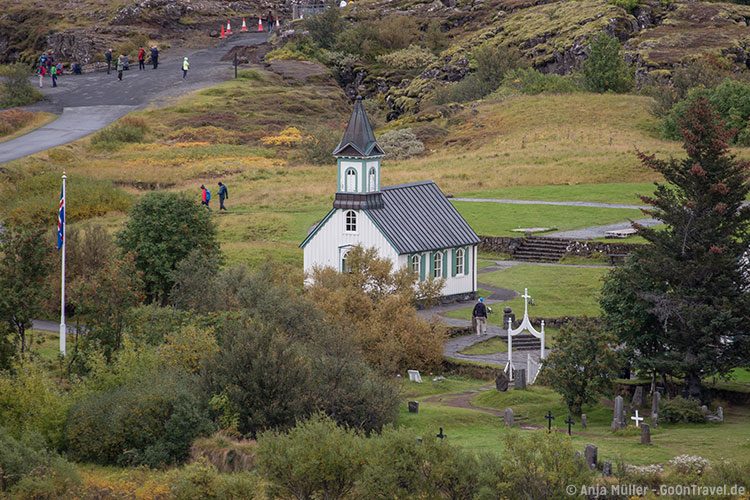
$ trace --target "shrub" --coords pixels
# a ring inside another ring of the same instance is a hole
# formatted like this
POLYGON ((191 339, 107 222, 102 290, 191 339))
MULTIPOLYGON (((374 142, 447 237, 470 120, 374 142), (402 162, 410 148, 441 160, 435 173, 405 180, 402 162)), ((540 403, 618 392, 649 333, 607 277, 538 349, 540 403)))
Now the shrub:
POLYGON ((628 91, 632 89, 634 78, 634 71, 626 63, 623 58, 620 44, 617 39, 605 33, 600 33, 591 42, 588 57, 583 64, 583 75, 585 88, 593 92, 614 92, 619 93, 628 91))
POLYGON ((302 142, 304 139, 300 130, 295 127, 287 127, 276 135, 265 136, 260 139, 263 144, 267 146, 285 146, 287 147, 296 145, 302 142))
POLYGON ((411 128, 407 128, 388 131, 378 138, 378 144, 382 147, 388 158, 395 159, 403 159, 412 157, 420 154, 425 151, 424 145, 413 132, 411 128))
POLYGON ((225 500, 234 499, 238 500, 245 499, 264 498, 262 487, 256 475, 248 472, 241 472, 229 474, 221 474, 210 464, 203 459, 188 465, 174 472, 172 477, 170 490, 173 497, 177 500, 191 500, 195 498, 225 500))
POLYGON ((544 74, 532 68, 522 68, 508 71, 503 79, 502 86, 519 93, 533 95, 544 93, 559 94, 563 94, 577 92, 581 90, 578 84, 569 76, 563 76, 555 74, 544 74))
POLYGON ((720 116, 728 128, 734 131, 733 141, 739 145, 750 146, 750 127, 747 122, 750 118, 750 84, 729 79, 725 79, 722 83, 712 89, 696 88, 688 92, 687 98, 675 105, 664 120, 663 127, 666 137, 677 140, 682 137, 679 125, 683 120, 691 106, 698 100, 702 98, 706 98, 713 108, 720 116))
POLYGON ((663 402, 658 419, 671 423, 705 423, 705 419, 698 400, 691 398, 685 398, 678 396, 663 402))
POLYGON ((677 472, 684 475, 701 475, 705 472, 709 465, 709 461, 699 456, 684 455, 680 455, 673 458, 669 461, 669 465, 677 472))
POLYGON ((339 140, 337 133, 328 128, 320 127, 312 130, 298 150, 300 160, 315 165, 329 165, 332 161, 332 153, 338 144, 339 140))
POLYGON ((42 99, 42 94, 28 81, 31 74, 30 70, 26 65, 19 63, 0 67, 0 77, 2 77, 2 83, 0 83, 0 107, 9 107, 24 106, 38 101, 42 99))
POLYGON ((304 20, 304 27, 308 32, 315 44, 324 49, 330 49, 335 42, 337 35, 343 30, 344 22, 337 7, 333 5, 321 13, 311 16, 304 20))
POLYGON ((416 72, 420 71, 436 60, 436 57, 428 50, 417 45, 412 44, 407 48, 398 50, 384 55, 378 56, 377 60, 381 63, 387 65, 389 69, 406 70, 416 72))
POLYGON ((624 9, 624 10, 632 15, 635 10, 640 4, 642 0, 609 0, 609 3, 620 7, 624 9))
POLYGON ((528 62, 518 50, 514 48, 486 43, 473 51, 472 55, 475 65, 475 71, 456 84, 444 88, 437 92, 436 99, 438 103, 455 102, 464 102, 479 99, 496 90, 502 83, 506 73, 511 70, 529 66, 528 62))
POLYGON ((111 149, 119 147, 122 143, 139 143, 144 142, 145 137, 149 129, 144 119, 137 117, 124 117, 118 122, 96 133, 91 139, 91 143, 98 148, 103 149, 111 149))
POLYGON ((190 387, 195 385, 189 379, 161 371, 158 376, 154 373, 111 390, 92 394, 73 407, 68 416, 65 435, 67 448, 71 457, 77 460, 110 465, 144 465, 155 467, 183 462, 188 456, 191 443, 195 437, 208 434, 212 430, 205 406, 190 387))
POLYGON ((9 109, 7 110, 0 111, 0 137, 10 134, 22 128, 32 122, 34 118, 34 113, 19 109, 9 109))
POLYGON ((329 418, 318 414, 303 422, 298 423, 295 427, 286 433, 272 432, 263 433, 258 439, 258 455, 260 471, 271 485, 270 494, 275 497, 291 496, 297 498, 344 498, 351 492, 359 475, 364 458, 362 439, 354 432, 338 426, 329 418))
POLYGON ((49 458, 45 463, 36 467, 27 475, 22 478, 10 491, 10 497, 19 500, 27 499, 34 500, 45 498, 69 498, 72 492, 81 485, 81 479, 74 465, 55 455, 49 458))

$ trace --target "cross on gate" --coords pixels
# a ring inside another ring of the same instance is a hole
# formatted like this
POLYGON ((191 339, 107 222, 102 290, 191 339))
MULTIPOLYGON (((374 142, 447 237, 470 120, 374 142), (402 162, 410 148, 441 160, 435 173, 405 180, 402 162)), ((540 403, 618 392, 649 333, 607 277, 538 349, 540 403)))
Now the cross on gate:
POLYGON ((643 421, 644 419, 643 417, 639 417, 637 408, 635 411, 635 416, 631 417, 630 418, 635 421, 635 423, 636 427, 640 427, 640 421, 643 421))
POLYGON ((575 423, 570 414, 567 419, 565 421, 566 424, 568 424, 568 435, 570 435, 572 434, 571 427, 575 423))
POLYGON ((548 420, 548 432, 551 432, 551 428, 552 420, 554 420, 555 417, 552 415, 551 411, 548 411, 548 413, 544 418, 548 420))
POLYGON ((448 435, 444 434, 443 429, 441 426, 439 429, 439 433, 435 436, 438 438, 442 440, 447 437, 447 436, 448 435))

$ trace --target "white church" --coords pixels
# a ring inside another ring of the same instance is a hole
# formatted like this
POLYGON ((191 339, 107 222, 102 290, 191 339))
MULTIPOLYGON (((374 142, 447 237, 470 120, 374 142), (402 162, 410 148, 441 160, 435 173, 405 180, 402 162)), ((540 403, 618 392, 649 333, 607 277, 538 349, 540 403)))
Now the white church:
POLYGON ((312 229, 300 246, 304 251, 304 269, 307 274, 317 267, 333 267, 345 273, 347 253, 356 245, 377 249, 380 256, 391 260, 397 269, 408 265, 420 279, 445 278, 445 286, 441 292, 445 301, 475 299, 477 287, 476 263, 479 238, 434 182, 425 181, 385 187, 381 187, 381 160, 384 154, 377 142, 359 96, 342 140, 333 152, 338 164, 337 188, 332 210, 312 229))

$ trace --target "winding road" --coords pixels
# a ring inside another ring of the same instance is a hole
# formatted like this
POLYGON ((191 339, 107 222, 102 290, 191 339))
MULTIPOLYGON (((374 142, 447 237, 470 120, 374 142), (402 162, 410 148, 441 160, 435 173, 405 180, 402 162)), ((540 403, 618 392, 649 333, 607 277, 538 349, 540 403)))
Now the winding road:
MULTIPOLYGON (((0 164, 17 159, 77 140, 102 128, 129 112, 155 102, 209 86, 233 77, 233 65, 229 62, 219 62, 228 50, 235 46, 256 45, 267 41, 267 33, 243 33, 237 34, 213 47, 196 51, 176 49, 160 53, 158 70, 148 65, 146 71, 139 71, 137 61, 131 64, 122 81, 118 81, 116 71, 108 75, 104 71, 75 75, 65 75, 59 78, 57 88, 51 88, 51 82, 47 80, 42 91, 45 97, 43 101, 27 108, 31 110, 55 112, 61 115, 58 119, 25 135, 0 144, 0 164), (189 57, 190 70, 186 79, 182 78, 181 66, 184 55, 189 57)), ((33 81, 36 85, 38 80, 34 77, 33 81)))

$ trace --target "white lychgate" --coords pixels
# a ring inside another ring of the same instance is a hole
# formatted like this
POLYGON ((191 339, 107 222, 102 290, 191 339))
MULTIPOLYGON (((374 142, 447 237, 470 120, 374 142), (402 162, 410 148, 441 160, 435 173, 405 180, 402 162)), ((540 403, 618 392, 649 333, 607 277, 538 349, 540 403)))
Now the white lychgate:
MULTIPOLYGON (((543 319, 541 322, 541 331, 537 331, 532 325, 528 315, 528 302, 531 297, 528 293, 528 289, 525 287, 523 296, 524 300, 524 315, 521 323, 518 328, 512 329, 512 320, 508 318, 507 330, 508 334, 508 362, 504 370, 508 375, 510 380, 514 379, 513 372, 515 368, 513 361, 513 354, 512 337, 528 331, 532 336, 541 340, 540 357, 540 364, 545 357, 545 325, 543 319)), ((530 354, 527 354, 527 379, 529 383, 533 383, 538 373, 538 364, 532 360, 530 354), (532 368, 537 368, 532 376, 532 368)))

